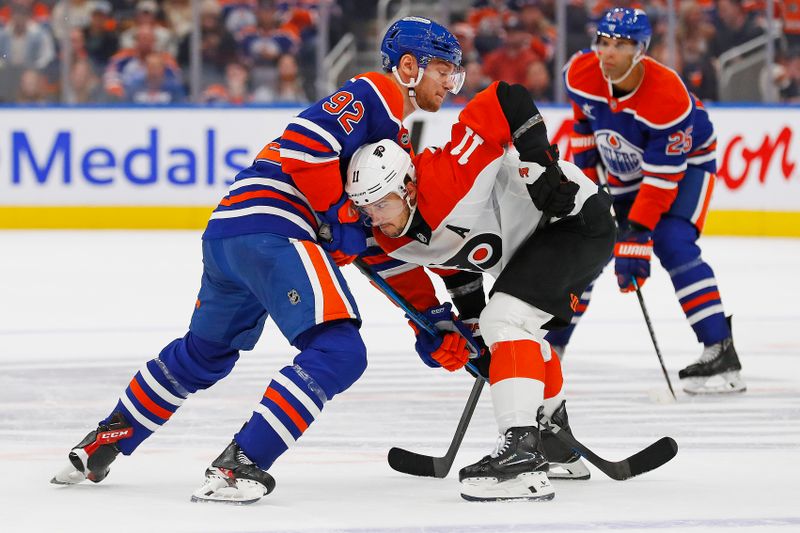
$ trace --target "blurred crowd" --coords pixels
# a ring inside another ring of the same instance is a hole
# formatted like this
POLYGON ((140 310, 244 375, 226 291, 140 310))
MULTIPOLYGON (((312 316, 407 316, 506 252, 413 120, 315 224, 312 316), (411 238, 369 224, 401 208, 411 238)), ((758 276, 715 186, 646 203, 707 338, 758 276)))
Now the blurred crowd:
MULTIPOLYGON (((193 21, 191 0, 5 0, 0 6, 0 102, 35 103, 55 102, 176 104, 190 101, 189 78, 193 21)), ((316 56, 320 0, 200 0, 200 85, 197 100, 202 103, 305 103, 316 99, 316 56)), ((720 55, 765 33, 765 0, 677 0, 677 45, 672 58, 667 45, 667 1, 609 2, 605 0, 568 0, 566 38, 567 57, 593 41, 594 22, 605 9, 619 5, 645 8, 655 29, 648 53, 678 71, 692 91, 706 101, 718 100, 720 55)), ((556 0, 479 0, 452 14, 449 26, 463 44, 467 83, 456 101, 465 101, 496 78, 525 85, 538 102, 554 101, 554 80, 563 65, 556 65, 556 0)), ((776 17, 780 22, 773 76, 782 102, 800 102, 800 0, 775 0, 776 17)), ((361 48, 373 48, 377 66, 376 1, 342 0, 331 5, 330 47, 346 32, 354 33, 361 48)))
MULTIPOLYGON (((193 21, 191 0, 8 0, 0 10, 0 91, 0 100, 22 103, 44 103, 62 100, 62 68, 68 63, 68 103, 110 103, 175 104, 189 101, 189 74, 193 21)), ((304 84, 300 62, 314 68, 316 1, 261 2, 254 0, 200 0, 201 103, 287 102, 304 103, 313 97, 313 72, 305 76, 312 85, 304 84)))
MULTIPOLYGON (((667 42, 667 0, 650 0, 639 2, 599 0, 595 1, 569 0, 566 9, 566 44, 567 58, 577 51, 591 46, 595 33, 595 22, 605 10, 617 6, 642 8, 647 12, 654 32, 647 54, 675 69, 694 93, 705 101, 716 101, 719 94, 719 58, 721 54, 765 34, 767 24, 765 2, 760 0, 674 0, 677 14, 675 54, 671 59, 667 42)), ((464 90, 459 99, 467 100, 493 80, 499 79, 525 85, 536 100, 544 102, 554 100, 554 76, 560 75, 562 65, 556 65, 556 2, 552 0, 485 0, 478 2, 451 27, 464 47, 467 73, 464 90)), ((780 22, 780 39, 776 40, 776 62, 773 74, 781 102, 800 103, 800 0, 775 0, 776 17, 780 22)))

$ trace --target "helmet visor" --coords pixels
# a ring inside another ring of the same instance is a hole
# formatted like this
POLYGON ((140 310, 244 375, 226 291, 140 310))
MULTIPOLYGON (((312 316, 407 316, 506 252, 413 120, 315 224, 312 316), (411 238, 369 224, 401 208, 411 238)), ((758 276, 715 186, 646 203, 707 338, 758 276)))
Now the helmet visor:
POLYGON ((380 199, 367 205, 357 207, 358 211, 367 219, 370 225, 377 226, 390 222, 403 213, 406 203, 405 199, 400 197, 397 193, 392 192, 380 199))
POLYGON ((450 75, 450 80, 452 84, 452 88, 448 89, 453 95, 458 94, 463 86, 465 79, 466 73, 464 68, 458 65, 450 75))
POLYGON ((438 60, 429 62, 424 68, 423 75, 429 76, 437 83, 444 85, 450 93, 457 94, 463 86, 465 79, 465 69, 461 66, 457 66, 452 63, 441 59, 434 58, 438 60))

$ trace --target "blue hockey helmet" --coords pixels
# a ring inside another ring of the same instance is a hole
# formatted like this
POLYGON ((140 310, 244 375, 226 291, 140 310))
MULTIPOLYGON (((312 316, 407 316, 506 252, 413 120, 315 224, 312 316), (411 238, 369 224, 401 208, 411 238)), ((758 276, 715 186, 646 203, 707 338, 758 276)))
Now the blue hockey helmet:
POLYGON ((617 39, 626 39, 637 43, 640 47, 642 53, 644 53, 649 45, 652 34, 652 29, 648 18, 646 14, 643 10, 630 8, 616 7, 609 10, 604 13, 598 22, 596 31, 597 37, 605 37, 617 39))
POLYGON ((385 71, 389 72, 395 69, 403 55, 410 54, 415 57, 420 67, 424 69, 432 59, 439 59, 453 64, 457 69, 453 79, 455 88, 450 91, 456 94, 463 84, 463 69, 461 69, 462 49, 458 39, 443 26, 429 19, 410 16, 394 22, 386 32, 381 45, 382 66, 385 71))

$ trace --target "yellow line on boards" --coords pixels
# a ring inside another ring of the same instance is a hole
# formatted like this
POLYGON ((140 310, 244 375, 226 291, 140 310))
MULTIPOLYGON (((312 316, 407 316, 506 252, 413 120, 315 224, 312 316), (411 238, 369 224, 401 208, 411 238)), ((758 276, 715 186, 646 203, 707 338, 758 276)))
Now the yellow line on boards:
MULTIPOLYGON (((0 206, 0 229, 203 229, 214 207, 179 206, 0 206)), ((738 211, 710 211, 707 217, 703 234, 708 235, 800 237, 800 212, 738 211)))
POLYGON ((214 207, 176 206, 60 206, 56 207, 44 206, 0 206, 0 229, 200 229, 204 228, 214 207))
POLYGON ((794 237, 800 237, 800 212, 745 211, 712 211, 708 213, 703 234, 708 235, 749 236, 794 237))

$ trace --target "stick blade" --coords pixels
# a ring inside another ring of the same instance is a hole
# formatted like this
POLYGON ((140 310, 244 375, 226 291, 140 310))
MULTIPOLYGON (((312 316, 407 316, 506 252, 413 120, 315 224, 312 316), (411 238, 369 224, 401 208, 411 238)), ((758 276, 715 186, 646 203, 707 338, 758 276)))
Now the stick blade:
POLYGON ((629 466, 629 477, 634 477, 658 468, 673 459, 677 454, 678 446, 675 440, 670 437, 663 437, 643 450, 630 457, 626 460, 629 466))
POLYGON ((389 450, 388 457, 388 463, 393 470, 406 474, 423 477, 443 478, 447 476, 450 468, 437 462, 437 458, 412 452, 401 448, 394 447, 389 450))

